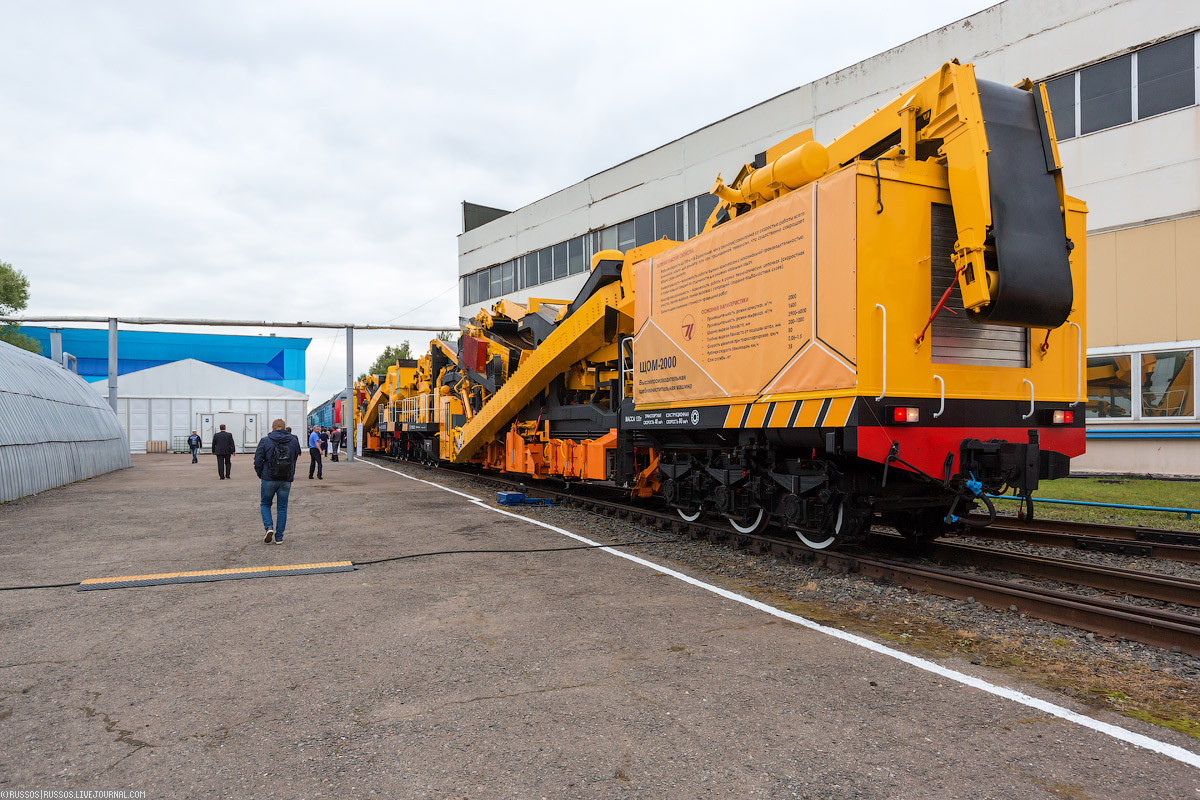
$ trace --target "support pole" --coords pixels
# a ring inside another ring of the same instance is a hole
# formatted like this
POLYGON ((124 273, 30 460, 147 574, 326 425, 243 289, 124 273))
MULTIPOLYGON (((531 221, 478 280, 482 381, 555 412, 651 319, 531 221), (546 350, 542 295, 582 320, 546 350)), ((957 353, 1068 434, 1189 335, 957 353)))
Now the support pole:
POLYGON ((62 349, 62 334, 61 329, 53 329, 50 331, 51 351, 51 359, 57 364, 63 366, 62 349))
POLYGON ((108 397, 109 403, 115 414, 118 410, 118 346, 117 317, 109 318, 108 353, 108 397))
POLYGON ((343 422, 346 426, 348 443, 347 454, 347 461, 352 463, 354 459, 356 436, 356 411, 357 400, 354 389, 353 340, 354 328, 348 325, 346 332, 347 355, 346 360, 346 395, 347 401, 343 408, 343 422), (348 416, 349 422, 345 424, 348 416))

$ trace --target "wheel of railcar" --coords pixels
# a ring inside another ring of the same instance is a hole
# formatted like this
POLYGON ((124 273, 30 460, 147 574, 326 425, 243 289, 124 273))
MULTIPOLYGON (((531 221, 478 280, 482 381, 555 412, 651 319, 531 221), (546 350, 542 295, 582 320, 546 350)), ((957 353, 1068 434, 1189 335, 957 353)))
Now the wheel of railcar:
POLYGON ((808 547, 815 550, 831 549, 837 546, 853 526, 850 513, 847 507, 847 502, 843 501, 838 507, 836 514, 830 523, 823 526, 821 530, 817 531, 802 529, 796 529, 797 537, 808 547))
POLYGON ((702 510, 698 509, 691 513, 687 513, 681 508, 677 509, 677 510, 680 517, 687 522, 695 522, 701 516, 702 510))
POLYGON ((763 508, 759 507, 757 510, 757 514, 752 521, 747 522, 747 518, 740 518, 732 516, 726 516, 732 528, 739 533, 749 535, 756 535, 765 530, 769 523, 770 519, 763 508))

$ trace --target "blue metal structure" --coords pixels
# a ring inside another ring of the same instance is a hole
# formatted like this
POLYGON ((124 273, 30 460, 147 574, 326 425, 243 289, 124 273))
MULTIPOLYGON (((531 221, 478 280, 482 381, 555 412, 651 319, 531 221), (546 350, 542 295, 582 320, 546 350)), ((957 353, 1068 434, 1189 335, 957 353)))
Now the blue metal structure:
MULTIPOLYGON (((305 352, 311 340, 306 338, 161 332, 130 330, 120 330, 118 334, 118 376, 189 358, 301 392, 306 392, 305 352)), ((95 329, 61 328, 62 342, 63 351, 76 357, 79 376, 90 382, 108 380, 108 330, 95 329)), ((39 341, 44 356, 51 355, 51 328, 22 326, 20 332, 39 341)))

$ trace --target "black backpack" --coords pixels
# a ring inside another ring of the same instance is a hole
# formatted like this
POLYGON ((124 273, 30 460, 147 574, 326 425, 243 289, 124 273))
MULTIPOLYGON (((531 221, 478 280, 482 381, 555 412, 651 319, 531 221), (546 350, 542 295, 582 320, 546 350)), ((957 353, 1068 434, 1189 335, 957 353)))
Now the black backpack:
POLYGON ((266 469, 272 480, 284 480, 291 477, 295 466, 290 441, 271 440, 273 447, 267 458, 266 469))

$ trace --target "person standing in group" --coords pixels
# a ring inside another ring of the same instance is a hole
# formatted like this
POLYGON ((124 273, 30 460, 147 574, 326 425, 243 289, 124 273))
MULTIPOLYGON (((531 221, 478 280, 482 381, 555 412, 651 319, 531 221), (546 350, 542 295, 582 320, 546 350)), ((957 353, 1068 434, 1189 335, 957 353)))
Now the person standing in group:
POLYGON ((282 545, 286 524, 288 500, 296 466, 301 450, 295 437, 285 431, 285 420, 277 419, 272 422, 272 431, 257 444, 254 460, 255 472, 261 480, 260 495, 260 506, 262 521, 265 531, 264 543, 282 545), (272 521, 272 501, 277 501, 277 517, 272 521))
POLYGON ((329 452, 329 441, 330 435, 327 429, 319 428, 320 447, 321 451, 324 455, 328 456, 329 452))
POLYGON ((320 430, 320 426, 315 426, 309 436, 308 443, 310 458, 310 462, 309 479, 313 479, 315 470, 317 478, 323 480, 322 471, 320 430))
POLYGON ((335 427, 330 434, 329 442, 331 450, 330 460, 335 462, 338 461, 338 456, 342 439, 342 436, 340 428, 335 427))
POLYGON ((196 430, 193 430, 187 441, 192 457, 192 464, 198 463, 198 459, 197 455, 199 450, 202 446, 202 441, 196 430))
POLYGON ((230 477, 231 457, 236 451, 236 446, 232 434, 226 431, 226 426, 221 423, 219 432, 214 435, 210 448, 217 459, 219 478, 223 480, 230 477))

